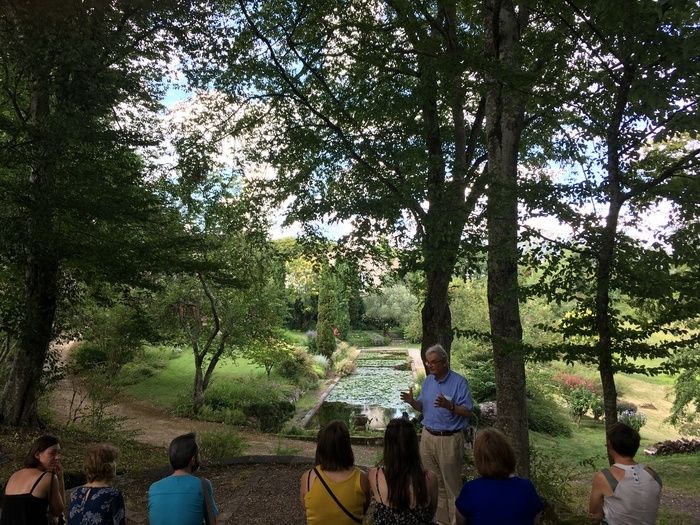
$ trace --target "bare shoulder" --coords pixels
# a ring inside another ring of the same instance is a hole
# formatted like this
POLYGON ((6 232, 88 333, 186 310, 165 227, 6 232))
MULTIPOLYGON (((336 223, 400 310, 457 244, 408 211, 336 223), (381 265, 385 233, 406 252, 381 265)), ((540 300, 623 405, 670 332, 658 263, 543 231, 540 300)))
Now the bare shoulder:
POLYGON ((302 474, 300 478, 300 480, 305 484, 307 480, 313 479, 315 476, 314 472, 313 474, 313 469, 306 469, 302 474))

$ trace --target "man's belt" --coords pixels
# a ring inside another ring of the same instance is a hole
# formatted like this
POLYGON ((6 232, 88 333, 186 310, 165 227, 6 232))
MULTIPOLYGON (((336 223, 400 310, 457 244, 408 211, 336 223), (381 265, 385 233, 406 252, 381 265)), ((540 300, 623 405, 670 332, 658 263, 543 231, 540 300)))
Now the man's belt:
POLYGON ((462 432, 462 430, 452 430, 444 431, 434 430, 427 427, 424 427, 425 430, 432 435, 437 436, 450 436, 462 432))

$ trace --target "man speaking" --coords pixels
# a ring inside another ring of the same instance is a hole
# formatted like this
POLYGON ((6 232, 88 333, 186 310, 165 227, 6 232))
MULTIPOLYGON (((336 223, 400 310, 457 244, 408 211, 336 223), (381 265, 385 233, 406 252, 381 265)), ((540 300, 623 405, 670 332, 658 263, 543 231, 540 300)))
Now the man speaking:
POLYGON ((464 430, 469 424, 469 418, 472 414, 473 402, 467 381, 464 377, 451 370, 446 352, 441 345, 434 345, 425 352, 426 364, 429 374, 424 381, 419 397, 415 399, 411 388, 408 392, 401 392, 401 399, 414 409, 423 413, 420 453, 423 467, 434 472, 438 478, 438 507, 436 517, 440 525, 455 525, 455 501, 462 487, 461 473, 464 459, 464 430))

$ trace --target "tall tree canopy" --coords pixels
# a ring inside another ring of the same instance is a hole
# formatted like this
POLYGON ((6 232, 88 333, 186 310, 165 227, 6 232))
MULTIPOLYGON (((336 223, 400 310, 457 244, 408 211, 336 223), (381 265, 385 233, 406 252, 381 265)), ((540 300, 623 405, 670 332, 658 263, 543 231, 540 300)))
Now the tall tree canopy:
POLYGON ((476 13, 453 2, 420 5, 401 1, 393 2, 358 1, 347 4, 330 1, 308 2, 241 2, 221 4, 223 14, 212 18, 210 45, 192 42, 191 78, 201 87, 214 87, 248 102, 247 117, 237 121, 239 126, 259 126, 250 152, 260 161, 272 163, 278 173, 274 179, 265 181, 270 194, 282 200, 292 196, 288 220, 309 223, 317 219, 353 221, 355 238, 370 246, 388 232, 414 244, 427 278, 427 294, 423 311, 423 347, 441 342, 449 351, 452 336, 447 291, 464 230, 485 185, 482 133, 484 103, 475 66, 481 53, 470 18, 476 13))
POLYGON ((71 274, 74 279, 106 278, 124 281, 141 275, 168 252, 174 223, 144 177, 147 169, 136 149, 150 144, 148 122, 142 117, 150 113, 163 75, 162 66, 171 43, 162 28, 184 17, 177 4, 164 2, 157 13, 150 9, 150 2, 69 1, 52 3, 1 1, 0 8, 0 215, 1 267, 15 269, 10 275, 23 277, 23 295, 17 331, 18 344, 0 403, 0 420, 11 425, 36 421, 36 396, 45 356, 51 339, 62 275, 71 274))

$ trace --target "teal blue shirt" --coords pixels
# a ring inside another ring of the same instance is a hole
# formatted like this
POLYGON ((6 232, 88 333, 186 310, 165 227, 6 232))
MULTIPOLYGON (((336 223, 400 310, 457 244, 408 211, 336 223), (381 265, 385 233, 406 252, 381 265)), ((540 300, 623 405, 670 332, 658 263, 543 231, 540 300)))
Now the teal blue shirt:
MULTIPOLYGON (((149 521, 151 525, 203 525, 206 510, 200 478, 192 475, 180 475, 176 476, 172 475, 150 485, 148 493, 148 507, 149 521)), ((212 512, 217 517, 218 511, 213 496, 213 489, 210 481, 205 479, 204 483, 212 512)))
POLYGON ((455 405, 464 406, 469 410, 473 410, 473 402, 466 378, 451 370, 442 380, 438 381, 433 374, 426 377, 418 399, 422 404, 422 410, 423 416, 422 425, 432 430, 439 431, 458 431, 468 426, 469 419, 456 414, 447 409, 434 406, 435 401, 440 393, 450 398, 455 405))

